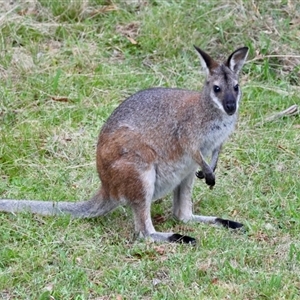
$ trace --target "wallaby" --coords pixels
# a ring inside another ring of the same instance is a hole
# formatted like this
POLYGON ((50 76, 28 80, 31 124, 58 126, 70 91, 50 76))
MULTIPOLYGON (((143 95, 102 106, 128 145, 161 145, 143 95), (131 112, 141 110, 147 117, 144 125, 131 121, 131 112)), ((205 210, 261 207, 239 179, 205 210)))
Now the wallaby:
POLYGON ((192 211, 192 204, 191 195, 195 173, 200 165, 201 170, 195 174, 200 178, 205 178, 206 184, 213 188, 215 184, 215 171, 221 146, 233 131, 237 120, 237 114, 241 93, 238 83, 238 75, 247 57, 248 51, 247 47, 240 48, 233 52, 224 63, 219 64, 198 47, 194 46, 199 55, 202 66, 206 72, 206 78, 202 92, 173 88, 151 88, 137 92, 119 105, 105 123, 99 135, 96 158, 97 168, 102 185, 99 190, 90 200, 76 203, 22 200, 12 200, 0 199, 0 211, 14 212, 27 211, 44 215, 70 214, 74 217, 95 217, 103 215, 111 211, 121 204, 128 204, 132 209, 134 218, 135 232, 139 237, 160 241, 188 243, 196 243, 194 238, 170 232, 157 232, 152 224, 150 208, 153 201, 160 198, 173 191, 173 213, 176 218, 184 222, 191 221, 202 222, 220 225, 230 228, 238 228, 244 226, 240 223, 211 216, 194 215, 192 211), (210 163, 206 163, 205 158, 210 158, 210 163))

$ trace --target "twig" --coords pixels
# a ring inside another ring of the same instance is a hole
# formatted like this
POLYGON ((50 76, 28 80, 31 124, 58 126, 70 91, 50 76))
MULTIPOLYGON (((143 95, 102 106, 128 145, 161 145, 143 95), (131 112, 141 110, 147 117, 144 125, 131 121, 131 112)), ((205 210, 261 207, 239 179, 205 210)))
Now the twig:
POLYGON ((256 57, 252 59, 247 61, 246 63, 250 63, 254 61, 266 59, 264 58, 300 58, 300 55, 259 55, 257 56, 256 57))
POLYGON ((278 148, 289 154, 293 156, 295 156, 295 153, 291 151, 280 145, 277 145, 278 148))
POLYGON ((15 6, 8 11, 0 17, 0 27, 1 25, 1 24, 9 14, 10 14, 20 6, 18 5, 15 6))
POLYGON ((299 113, 298 109, 298 105, 295 104, 283 111, 277 113, 270 116, 265 119, 266 122, 270 122, 275 120, 284 116, 291 116, 299 113))
POLYGON ((277 113, 269 116, 265 118, 262 122, 259 122, 254 125, 255 127, 260 126, 265 122, 271 122, 284 116, 290 116, 295 115, 299 113, 298 106, 299 105, 292 105, 292 106, 283 111, 277 113))

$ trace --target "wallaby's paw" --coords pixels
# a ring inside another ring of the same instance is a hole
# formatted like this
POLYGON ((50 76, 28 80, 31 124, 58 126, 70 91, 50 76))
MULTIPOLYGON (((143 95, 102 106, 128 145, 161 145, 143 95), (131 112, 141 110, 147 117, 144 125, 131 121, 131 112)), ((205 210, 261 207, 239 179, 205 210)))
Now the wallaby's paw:
POLYGON ((196 177, 200 179, 204 179, 204 175, 202 171, 203 170, 200 170, 195 173, 196 177))
POLYGON ((206 184, 210 186, 211 190, 212 188, 215 184, 215 177, 214 173, 207 173, 209 174, 205 174, 205 180, 206 184))
POLYGON ((193 237, 186 236, 179 234, 174 234, 168 238, 169 242, 173 242, 185 244, 190 244, 195 245, 196 243, 196 239, 192 238, 193 237))
POLYGON ((238 229, 243 227, 244 225, 240 223, 234 221, 218 218, 216 219, 216 223, 221 225, 225 227, 225 228, 234 229, 238 229))
POLYGON ((196 177, 200 179, 204 179, 205 177, 205 181, 208 186, 209 184, 210 189, 213 189, 213 187, 215 184, 215 177, 214 173, 204 174, 202 170, 200 170, 195 173, 196 177))

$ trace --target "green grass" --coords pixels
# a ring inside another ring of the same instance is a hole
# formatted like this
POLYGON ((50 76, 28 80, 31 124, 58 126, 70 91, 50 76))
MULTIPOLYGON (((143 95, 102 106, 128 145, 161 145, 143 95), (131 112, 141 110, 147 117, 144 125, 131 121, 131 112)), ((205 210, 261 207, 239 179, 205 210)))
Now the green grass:
POLYGON ((175 222, 171 216, 171 202, 169 198, 152 205, 156 229, 185 233, 198 238, 197 247, 162 244, 134 240, 131 212, 128 208, 120 208, 108 216, 92 220, 74 220, 67 217, 44 217, 28 214, 0 214, 0 299, 230 299, 300 299, 300 210, 299 157, 300 153, 299 116, 284 117, 272 122, 266 122, 266 117, 299 102, 300 37, 299 30, 300 5, 294 1, 211 1, 181 0, 117 1, 109 0, 69 1, 20 1, 13 4, 0 4, 0 198, 60 200, 76 201, 89 198, 99 186, 95 165, 95 147, 99 129, 116 106, 130 94, 151 86, 181 87, 200 90, 204 77, 199 72, 199 61, 192 44, 197 45, 218 59, 223 59, 233 50, 244 45, 250 48, 249 62, 245 65, 241 79, 244 94, 240 110, 239 127, 223 149, 217 174, 217 186, 212 192, 198 180, 193 193, 195 211, 207 215, 215 215, 243 222, 247 227, 247 233, 236 233, 200 224, 184 224, 175 222))

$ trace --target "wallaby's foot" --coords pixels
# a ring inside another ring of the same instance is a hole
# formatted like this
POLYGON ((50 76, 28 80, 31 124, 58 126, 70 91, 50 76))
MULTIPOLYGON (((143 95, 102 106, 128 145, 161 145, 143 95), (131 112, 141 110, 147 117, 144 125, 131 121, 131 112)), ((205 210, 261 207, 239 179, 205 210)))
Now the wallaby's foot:
POLYGON ((195 245, 196 243, 196 239, 189 236, 182 235, 177 233, 157 232, 149 234, 145 234, 141 232, 137 233, 135 233, 135 238, 145 239, 150 238, 150 240, 154 241, 155 242, 177 243, 184 244, 188 244, 195 245))
POLYGON ((239 229, 243 227, 244 227, 244 225, 240 223, 233 221, 225 219, 220 218, 216 218, 216 223, 221 225, 226 228, 233 229, 239 229))
POLYGON ((186 244, 188 244, 195 245, 196 243, 196 239, 191 237, 179 234, 174 234, 172 235, 167 239, 171 242, 186 244))
POLYGON ((191 215, 193 216, 189 219, 196 222, 210 224, 215 225, 222 226, 229 229, 237 229, 244 228, 244 225, 241 223, 236 222, 231 220, 224 219, 212 216, 193 215, 191 215))

